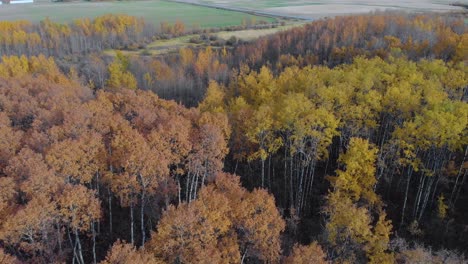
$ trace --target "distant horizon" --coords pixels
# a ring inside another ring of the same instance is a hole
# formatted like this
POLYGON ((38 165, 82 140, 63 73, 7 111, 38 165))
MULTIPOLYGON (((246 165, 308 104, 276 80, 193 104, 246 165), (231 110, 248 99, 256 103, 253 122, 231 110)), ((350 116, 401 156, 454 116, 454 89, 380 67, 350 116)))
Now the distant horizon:
MULTIPOLYGON (((34 3, 34 0, 12 0, 7 3, 5 4, 19 4, 34 3)), ((4 2, 0 1, 0 5, 4 4, 2 3, 4 2)))

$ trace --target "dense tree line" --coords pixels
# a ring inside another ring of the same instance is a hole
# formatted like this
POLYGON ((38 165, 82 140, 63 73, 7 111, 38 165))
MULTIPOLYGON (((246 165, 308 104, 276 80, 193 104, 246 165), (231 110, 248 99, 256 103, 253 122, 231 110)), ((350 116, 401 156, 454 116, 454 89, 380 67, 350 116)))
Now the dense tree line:
POLYGON ((91 20, 87 18, 82 19, 78 19, 69 24, 64 24, 53 22, 47 18, 38 24, 32 24, 27 21, 0 21, 0 55, 21 55, 32 56, 42 54, 59 58, 72 55, 77 56, 94 52, 99 52, 105 49, 112 48, 121 49, 142 46, 152 40, 156 31, 155 26, 144 21, 143 19, 125 15, 110 15, 112 14, 95 18, 91 20))
MULTIPOLYGON (((394 13, 384 13, 382 14, 342 17, 315 21, 302 27, 298 27, 269 36, 263 37, 251 43, 239 42, 232 47, 228 46, 213 48, 190 49, 182 48, 176 56, 170 55, 154 57, 139 56, 129 58, 129 69, 135 77, 140 88, 152 90, 166 99, 174 99, 187 105, 194 106, 202 99, 210 80, 215 80, 226 85, 246 66, 256 71, 267 64, 275 75, 290 66, 324 65, 332 67, 345 63, 351 63, 356 55, 371 58, 375 56, 385 59, 391 56, 405 55, 409 60, 438 59, 445 61, 459 62, 467 59, 466 50, 468 46, 468 37, 463 17, 455 15, 418 15, 394 13)), ((92 80, 97 88, 103 87, 101 81, 88 71, 89 67, 99 61, 98 65, 108 65, 112 59, 94 55, 83 59, 76 67, 86 81, 92 80)), ((62 64, 66 66, 69 62, 62 64)))
MULTIPOLYGON (((96 53, 73 56, 74 62, 66 62, 66 52, 51 44, 72 43, 65 36, 73 36, 75 28, 44 21, 40 26, 22 22, 5 24, 11 34, 19 29, 27 31, 27 38, 43 30, 36 50, 13 50, 12 43, 1 47, 21 56, 2 56, 0 68, 0 263, 329 263, 466 263, 464 257, 456 252, 466 253, 467 185, 468 125, 466 49, 466 27, 461 19, 445 16, 385 14, 327 19, 231 48, 181 49, 178 54, 159 57, 129 57, 120 52, 110 59, 96 53), (165 100, 159 96, 187 104, 165 100)), ((136 21, 117 16, 107 16, 91 22, 90 39, 99 39, 95 32, 104 32, 100 43, 121 48, 126 40, 144 43, 144 34, 134 38, 126 35, 136 21)))
MULTIPOLYGON (((238 42, 224 47, 195 49, 184 48, 176 55, 169 54, 157 57, 143 56, 133 56, 128 59, 127 69, 135 78, 140 88, 154 91, 165 99, 173 99, 193 107, 202 99, 210 80, 215 80, 227 85, 244 65, 256 70, 268 64, 275 75, 288 66, 325 65, 333 67, 342 63, 349 63, 358 55, 370 57, 377 56, 384 58, 402 53, 412 60, 427 59, 439 59, 457 62, 466 60, 467 35, 463 17, 459 15, 418 15, 394 13, 379 14, 344 17, 321 20, 270 36, 263 37, 251 43, 238 42)), ((47 19, 36 25, 23 21, 12 22, 4 21, 0 23, 0 55, 35 56, 42 54, 53 57, 63 72, 76 71, 83 84, 103 88, 108 77, 108 69, 115 59, 101 53, 104 49, 131 50, 143 48, 155 38, 179 36, 188 30, 180 21, 172 25, 163 22, 158 28, 142 19, 124 15, 106 15, 93 20, 80 19, 68 24, 55 23, 47 19)))
POLYGON ((251 67, 260 68, 268 61, 273 67, 282 67, 297 63, 302 66, 313 64, 324 64, 328 66, 333 66, 343 63, 349 63, 358 55, 386 57, 395 52, 402 52, 412 60, 418 60, 423 58, 461 61, 466 59, 466 48, 467 42, 466 27, 463 15, 449 14, 438 15, 434 14, 418 14, 378 13, 373 15, 347 16, 321 20, 308 24, 301 28, 296 28, 276 34, 271 37, 262 38, 252 44, 239 47, 236 51, 235 59, 242 63, 248 62, 251 67))

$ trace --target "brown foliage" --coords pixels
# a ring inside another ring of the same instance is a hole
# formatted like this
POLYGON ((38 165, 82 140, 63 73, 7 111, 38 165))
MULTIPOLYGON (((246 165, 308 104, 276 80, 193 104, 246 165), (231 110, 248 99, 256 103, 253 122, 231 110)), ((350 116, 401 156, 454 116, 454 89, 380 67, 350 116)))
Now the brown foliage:
POLYGON ((163 262, 154 258, 155 257, 147 253, 143 249, 138 250, 133 246, 122 241, 118 240, 112 247, 108 252, 105 260, 101 261, 100 264, 125 264, 129 263, 136 264, 161 264, 165 262, 163 262))
POLYGON ((216 176, 215 182, 202 189, 198 198, 194 202, 181 204, 177 208, 172 206, 165 212, 152 239, 149 243, 149 249, 156 255, 170 262, 178 260, 184 263, 207 263, 211 261, 219 263, 236 263, 246 256, 274 262, 279 259, 280 250, 279 235, 284 229, 285 225, 274 204, 273 198, 265 190, 256 190, 251 193, 242 188, 236 176, 221 173, 216 176))
POLYGON ((293 246, 292 253, 285 259, 284 264, 324 264, 330 263, 326 261, 326 255, 323 251, 320 245, 318 245, 315 241, 308 245, 301 245, 297 244, 293 246))
POLYGON ((0 263, 5 264, 20 264, 20 261, 16 258, 15 257, 5 253, 3 249, 1 247, 0 249, 0 263))

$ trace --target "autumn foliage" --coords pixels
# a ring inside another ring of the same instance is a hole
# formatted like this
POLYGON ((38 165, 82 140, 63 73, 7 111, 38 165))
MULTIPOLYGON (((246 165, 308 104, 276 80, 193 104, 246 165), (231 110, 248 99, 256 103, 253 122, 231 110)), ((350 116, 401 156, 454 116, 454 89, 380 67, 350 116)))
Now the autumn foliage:
POLYGON ((149 244, 150 250, 154 252, 156 256, 160 257, 171 263, 178 261, 185 263, 205 263, 209 262, 224 263, 237 263, 244 259, 254 258, 265 261, 274 262, 278 260, 281 252, 280 243, 280 233, 284 230, 285 224, 275 206, 273 198, 263 190, 256 190, 249 192, 242 187, 237 176, 226 174, 218 174, 214 183, 201 190, 198 199, 189 204, 181 204, 177 207, 169 207, 163 216, 157 230, 149 244))
MULTIPOLYGON (((240 42, 229 49, 222 47, 183 48, 172 54, 157 56, 132 56, 123 51, 142 47, 154 38, 154 29, 141 19, 122 15, 108 15, 91 20, 82 18, 66 26, 46 19, 38 25, 23 21, 0 23, 0 250, 0 263, 134 263, 141 264, 164 263, 466 263, 462 253, 466 253, 468 125, 466 47, 466 23, 457 15, 378 13, 367 15, 323 19, 247 43, 240 42), (106 48, 118 49, 113 57, 100 53, 106 48)), ((174 25, 161 24, 166 37, 184 34, 185 26, 180 21, 174 25)))

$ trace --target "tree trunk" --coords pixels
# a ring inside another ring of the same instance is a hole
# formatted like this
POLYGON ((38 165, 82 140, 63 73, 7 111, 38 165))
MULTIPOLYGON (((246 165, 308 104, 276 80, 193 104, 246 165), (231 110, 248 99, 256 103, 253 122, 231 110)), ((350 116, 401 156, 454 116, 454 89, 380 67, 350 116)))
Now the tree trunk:
POLYGON ((293 159, 290 153, 289 157, 290 161, 290 169, 289 167, 290 173, 290 178, 289 176, 290 184, 290 203, 291 207, 294 207, 295 203, 294 202, 294 192, 293 175, 293 159))
POLYGON ((112 240, 113 232, 113 226, 112 207, 112 194, 109 186, 108 188, 108 194, 109 194, 108 198, 109 216, 109 227, 110 237, 112 240))
POLYGON ((144 247, 145 241, 145 230, 144 217, 145 199, 145 192, 143 189, 141 197, 141 211, 140 215, 141 219, 141 224, 142 242, 142 247, 144 247))
POLYGON ((453 188, 452 191, 450 198, 450 205, 452 205, 454 204, 453 199, 454 199, 458 184, 460 176, 461 176, 463 168, 466 158, 468 154, 468 145, 466 148, 465 146, 465 151, 464 156, 458 171, 456 180, 453 188))
POLYGON ((265 170, 265 161, 262 157, 261 159, 261 167, 262 165, 261 172, 261 185, 263 189, 265 185, 264 186, 265 170))
MULTIPOLYGON (((199 175, 197 172, 196 177, 196 178, 194 186, 194 199, 193 197, 194 201, 197 197, 198 187, 199 179, 199 175)), ((206 174, 206 170, 205 168, 205 172, 206 174)))
POLYGON ((247 252, 248 249, 246 249, 242 256, 241 260, 241 264, 243 264, 246 256, 247 252))
POLYGON ((427 176, 423 173, 420 177, 420 181, 419 182, 417 195, 415 199, 415 204, 413 210, 413 216, 414 220, 416 220, 419 210, 421 198, 423 194, 423 191, 425 187, 426 179, 427 176))
POLYGON ((178 203, 180 206, 181 202, 181 187, 182 189, 180 181, 180 177, 178 175, 177 179, 178 189, 178 203))
POLYGON ((287 149, 285 145, 284 150, 284 158, 283 156, 284 164, 284 175, 283 173, 284 181, 284 193, 285 205, 289 204, 288 203, 288 183, 287 174, 288 176, 287 169, 287 149))
MULTIPOLYGON (((133 201, 130 201, 130 211, 131 225, 131 229, 130 227, 131 233, 131 244, 134 245, 134 220, 133 205, 133 201)), ((133 199, 133 197, 130 198, 133 199)))
POLYGON ((465 172, 461 183, 459 188, 458 189, 457 193, 454 200, 453 204, 454 206, 459 198, 461 189, 462 189, 465 182, 468 170, 465 170, 465 172))
POLYGON ((313 159, 312 159, 309 165, 310 168, 308 174, 309 181, 309 185, 307 187, 307 192, 305 198, 304 196, 305 202, 304 208, 307 208, 307 206, 311 206, 306 202, 309 201, 309 197, 312 193, 313 188, 313 184, 315 175, 315 171, 316 161, 313 159))
POLYGON ((434 180, 433 176, 432 178, 430 178, 429 182, 426 189, 424 197, 422 206, 419 213, 418 220, 419 221, 420 221, 422 217, 427 206, 428 201, 430 196, 432 187, 434 180))
POLYGON ((82 253, 82 249, 80 241, 78 232, 76 228, 75 229, 74 234, 75 232, 75 237, 78 248, 78 255, 80 262, 80 263, 85 264, 82 253))
POLYGON ((75 263, 75 259, 77 259, 76 248, 76 240, 74 244, 72 241, 72 240, 69 227, 67 225, 67 233, 69 241, 70 244, 73 249, 73 257, 72 262, 73 264, 75 263))
POLYGON ((97 263, 96 256, 96 234, 94 226, 95 224, 94 219, 92 222, 92 234, 93 244, 92 248, 93 258, 93 263, 95 264, 97 263))
POLYGON ((271 171, 271 156, 273 155, 269 155, 268 160, 268 172, 267 176, 268 182, 268 188, 271 190, 272 187, 271 186, 272 175, 270 174, 272 174, 271 171))
POLYGON ((57 222, 57 237, 59 248, 59 252, 61 255, 62 251, 62 246, 61 235, 60 230, 60 226, 57 222))
POLYGON ((187 176, 186 185, 186 194, 185 192, 186 197, 184 198, 186 198, 186 202, 189 202, 189 199, 191 194, 189 192, 190 181, 191 177, 191 173, 189 172, 187 176))
POLYGON ((438 186, 441 176, 439 175, 438 174, 434 189, 433 190, 431 198, 431 203, 430 201, 431 206, 434 204, 435 196, 438 186))
POLYGON ((304 179, 304 167, 301 163, 301 158, 298 162, 301 168, 300 169, 299 176, 298 191, 296 194, 296 202, 297 204, 296 209, 299 216, 301 213, 301 209, 303 191, 304 179))
POLYGON ((405 213, 407 202, 408 195, 409 189, 412 173, 412 168, 411 164, 408 168, 408 172, 407 179, 408 177, 405 193, 404 202, 402 210, 400 225, 400 229, 402 227, 404 223, 405 213))
POLYGON ((206 160, 205 163, 205 169, 202 179, 201 187, 203 187, 205 184, 206 179, 208 170, 208 160, 206 160))

